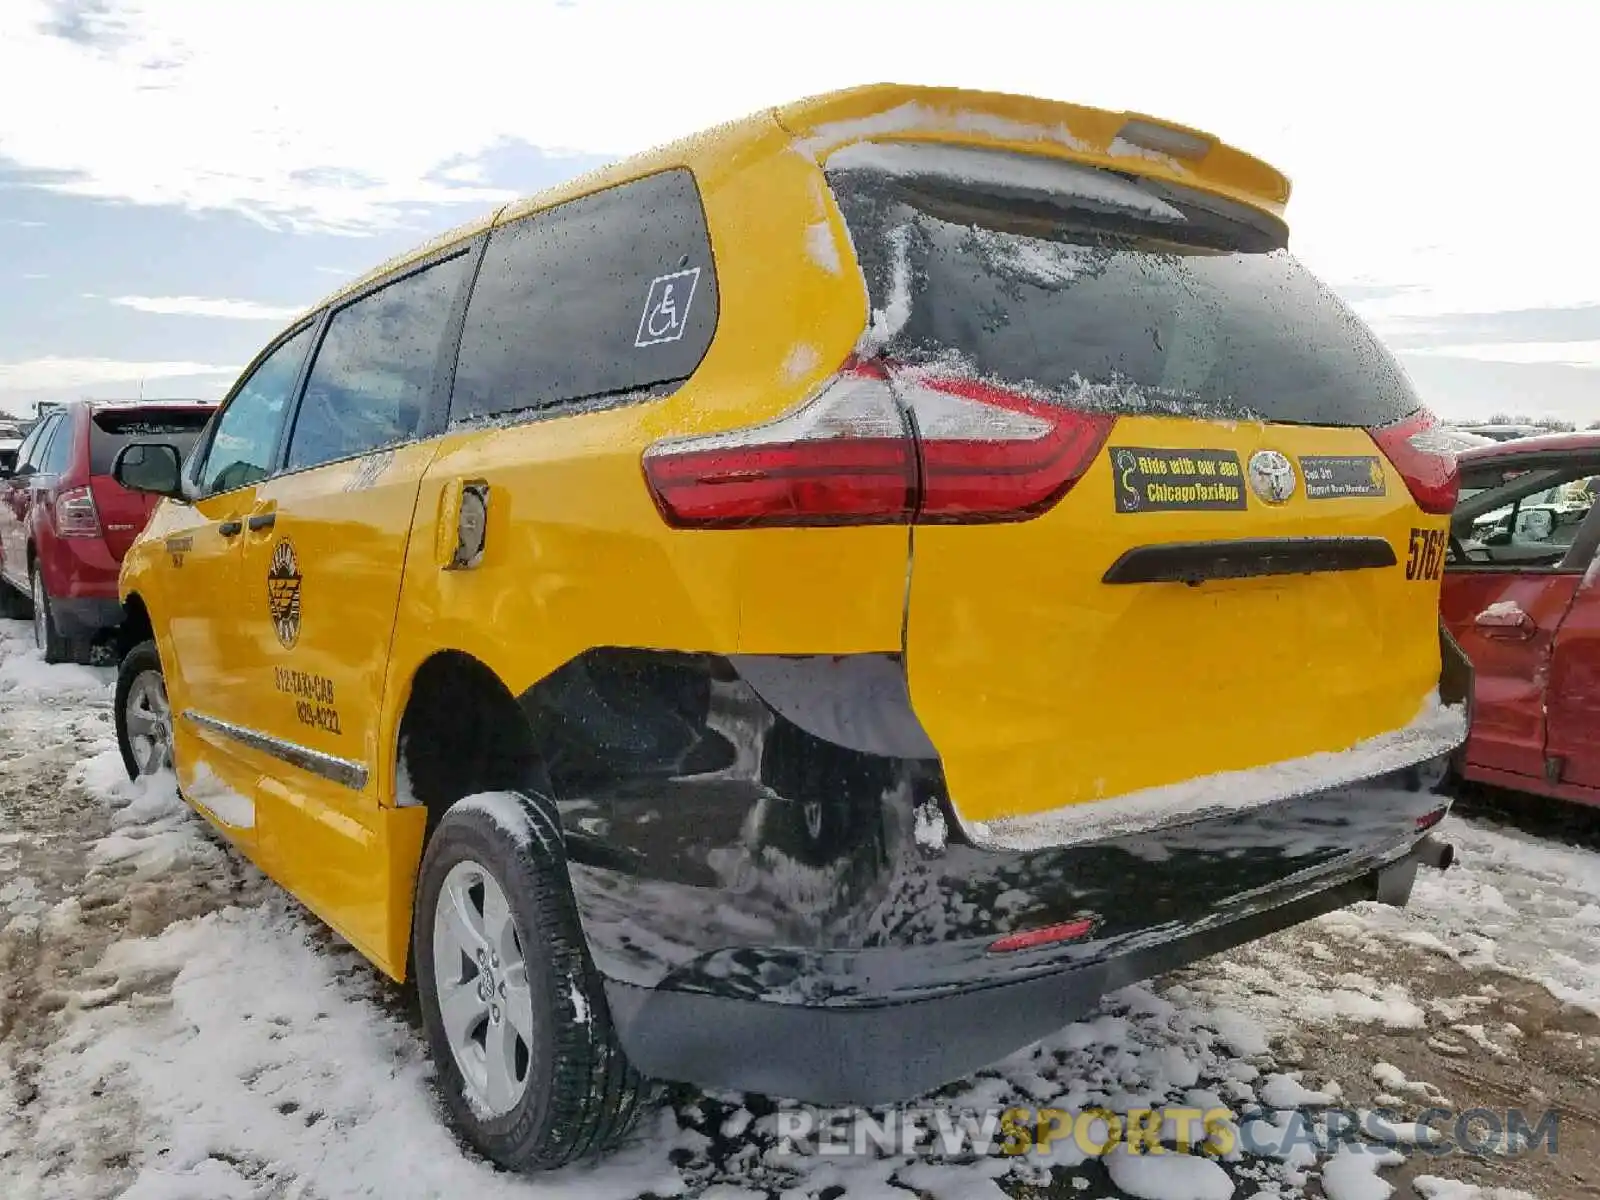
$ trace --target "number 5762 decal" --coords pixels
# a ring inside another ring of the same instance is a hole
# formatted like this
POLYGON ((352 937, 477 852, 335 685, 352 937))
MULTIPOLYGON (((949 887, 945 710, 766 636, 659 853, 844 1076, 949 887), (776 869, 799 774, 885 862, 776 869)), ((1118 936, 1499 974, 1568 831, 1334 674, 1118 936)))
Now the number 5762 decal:
POLYGON ((1448 541, 1448 532, 1444 530, 1429 530, 1413 528, 1410 532, 1409 554, 1406 565, 1406 579, 1411 580, 1437 580, 1441 577, 1448 541))

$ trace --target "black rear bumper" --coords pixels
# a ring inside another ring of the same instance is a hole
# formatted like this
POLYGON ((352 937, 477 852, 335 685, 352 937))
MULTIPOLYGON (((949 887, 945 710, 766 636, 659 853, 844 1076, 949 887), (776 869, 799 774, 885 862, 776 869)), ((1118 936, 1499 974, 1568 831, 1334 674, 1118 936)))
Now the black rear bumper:
MULTIPOLYGON (((824 1104, 876 1104, 907 1100, 993 1063, 1085 1015, 1108 992, 1251 941, 1356 902, 1378 898, 1378 872, 1370 872, 1233 922, 1139 950, 1013 982, 973 987, 923 999, 864 1006, 806 1006, 606 982, 606 993, 618 1035, 633 1065, 652 1077, 824 1104)), ((1404 861, 1390 870, 1407 871, 1404 861)))

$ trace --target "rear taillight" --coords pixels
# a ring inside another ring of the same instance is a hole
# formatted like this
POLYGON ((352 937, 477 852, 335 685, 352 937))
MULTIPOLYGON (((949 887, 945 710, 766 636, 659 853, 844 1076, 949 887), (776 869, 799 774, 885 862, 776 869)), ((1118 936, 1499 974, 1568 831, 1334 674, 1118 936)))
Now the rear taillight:
POLYGON ((100 537, 101 528, 96 507, 90 487, 82 486, 60 491, 55 502, 55 515, 56 535, 62 537, 100 537))
POLYGON ((767 425, 710 436, 672 440, 650 447, 642 460, 647 480, 665 519, 678 528, 1015 521, 1043 512, 1066 492, 1094 460, 1110 430, 1112 417, 1077 412, 981 382, 874 363, 852 363, 800 408, 767 425))
POLYGON ((1459 471, 1451 441, 1440 428, 1434 415, 1424 408, 1399 422, 1369 431, 1374 440, 1404 481, 1418 506, 1428 514, 1447 515, 1453 512, 1459 493, 1459 471))

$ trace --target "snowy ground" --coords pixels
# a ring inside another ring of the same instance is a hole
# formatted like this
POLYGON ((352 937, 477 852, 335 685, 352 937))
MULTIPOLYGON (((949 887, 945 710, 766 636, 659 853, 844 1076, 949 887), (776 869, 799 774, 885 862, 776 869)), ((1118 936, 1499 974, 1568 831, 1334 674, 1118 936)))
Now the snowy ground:
MULTIPOLYGON (((674 1091, 658 1116, 612 1159, 533 1180, 502 1175, 464 1152, 441 1124, 426 1058, 402 995, 221 844, 164 789, 129 786, 112 741, 109 670, 43 666, 26 642, 27 626, 0 621, 0 1197, 18 1200, 127 1196, 131 1200, 339 1200, 344 1197, 524 1197, 874 1200, 1132 1196, 1160 1200, 1304 1196, 1380 1200, 1392 1193, 1446 1200, 1600 1197, 1600 853, 1498 826, 1452 818, 1443 832, 1461 848, 1463 868, 1423 875, 1409 911, 1362 906, 1107 999, 1098 1015, 939 1095, 937 1104, 954 1115, 1016 1105, 1125 1111, 1158 1104, 1228 1109, 1234 1117, 1218 1136, 1259 1145, 1297 1120, 1324 1137, 1327 1105, 1382 1106, 1412 1116, 1430 1105, 1555 1108, 1561 1113, 1559 1154, 1388 1154, 1302 1143, 1276 1153, 1088 1158, 1068 1140, 1043 1157, 869 1154, 845 1159, 784 1152, 775 1105, 758 1098, 674 1091)), ((1401 1124, 1392 1133, 1401 1150, 1420 1133, 1401 1124)))

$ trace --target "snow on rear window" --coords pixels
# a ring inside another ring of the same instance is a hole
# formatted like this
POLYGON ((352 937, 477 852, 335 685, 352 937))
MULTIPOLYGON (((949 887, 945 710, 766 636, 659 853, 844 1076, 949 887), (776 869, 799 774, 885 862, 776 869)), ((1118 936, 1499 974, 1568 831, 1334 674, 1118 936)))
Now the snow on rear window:
POLYGON ((972 175, 906 174, 879 161, 888 147, 851 147, 830 159, 828 175, 868 289, 871 316, 857 351, 915 365, 958 360, 964 373, 1070 404, 1099 410, 1369 428, 1397 421, 1420 407, 1408 379, 1382 344, 1340 300, 1285 250, 1270 222, 1168 189, 1165 194, 1186 208, 1180 223, 1160 215, 1167 203, 1112 173, 1072 167, 1097 183, 1029 193, 1027 166, 997 185, 972 175))
POLYGON ((1119 175, 1054 159, 993 150, 931 144, 882 142, 853 144, 837 152, 828 159, 828 170, 869 169, 890 176, 935 176, 989 188, 999 193, 1011 191, 1050 196, 1058 201, 1136 212, 1151 219, 1178 224, 1187 219, 1181 210, 1119 175))

